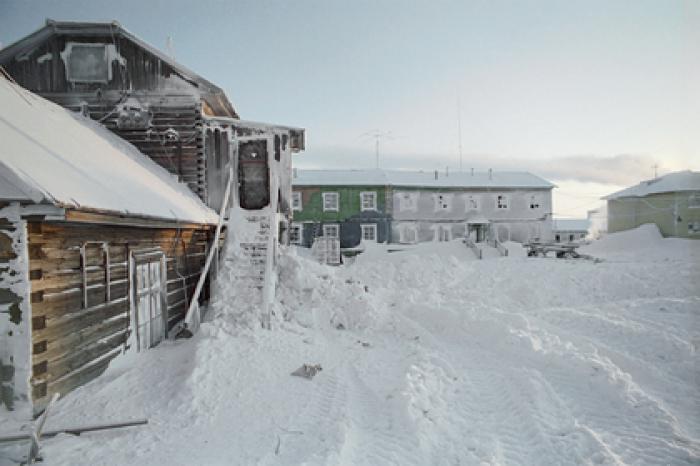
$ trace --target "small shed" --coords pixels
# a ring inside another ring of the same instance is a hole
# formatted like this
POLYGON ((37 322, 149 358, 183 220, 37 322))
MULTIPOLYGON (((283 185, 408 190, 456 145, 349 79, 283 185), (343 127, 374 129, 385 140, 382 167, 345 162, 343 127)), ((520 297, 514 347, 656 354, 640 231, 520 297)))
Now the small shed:
POLYGON ((66 393, 100 375, 112 360, 128 348, 143 351, 157 344, 184 315, 205 261, 207 245, 220 218, 176 178, 132 146, 90 119, 66 110, 0 77, 0 261, 0 409, 40 412, 54 392, 66 393))
POLYGON ((671 173, 649 180, 644 181, 636 185, 611 194, 603 198, 607 203, 608 232, 612 233, 635 228, 646 223, 655 223, 664 236, 692 238, 700 238, 700 172, 687 170, 671 173))
POLYGON ((590 221, 587 219, 553 219, 553 225, 552 232, 554 241, 558 243, 576 242, 584 240, 587 238, 590 225, 590 221))

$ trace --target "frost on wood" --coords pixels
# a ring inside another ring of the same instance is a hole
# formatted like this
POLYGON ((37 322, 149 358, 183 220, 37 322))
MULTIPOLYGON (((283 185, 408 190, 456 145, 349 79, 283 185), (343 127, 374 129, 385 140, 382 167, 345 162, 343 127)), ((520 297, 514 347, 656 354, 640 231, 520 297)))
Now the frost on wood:
POLYGON ((25 410, 29 413, 30 344, 30 319, 28 295, 28 263, 26 243, 26 223, 20 219, 17 204, 0 209, 0 407, 10 411, 18 411, 21 416, 25 410))

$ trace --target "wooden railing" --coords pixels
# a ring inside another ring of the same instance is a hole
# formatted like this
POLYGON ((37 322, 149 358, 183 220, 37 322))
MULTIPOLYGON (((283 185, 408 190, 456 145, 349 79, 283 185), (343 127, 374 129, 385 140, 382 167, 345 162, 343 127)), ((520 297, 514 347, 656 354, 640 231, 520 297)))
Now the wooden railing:
POLYGON ((465 243, 467 247, 471 249, 477 258, 477 259, 481 260, 482 258, 482 250, 476 246, 476 245, 472 239, 468 237, 465 238, 465 243))
POLYGON ((170 335, 178 336, 176 335, 191 336, 199 328, 201 317, 199 301, 211 265, 215 258, 217 265, 220 251, 220 238, 225 216, 225 213, 228 206, 234 175, 233 166, 229 171, 229 175, 223 200, 219 212, 219 218, 212 243, 207 256, 206 261, 189 304, 187 312, 183 321, 180 325, 176 325, 170 335))

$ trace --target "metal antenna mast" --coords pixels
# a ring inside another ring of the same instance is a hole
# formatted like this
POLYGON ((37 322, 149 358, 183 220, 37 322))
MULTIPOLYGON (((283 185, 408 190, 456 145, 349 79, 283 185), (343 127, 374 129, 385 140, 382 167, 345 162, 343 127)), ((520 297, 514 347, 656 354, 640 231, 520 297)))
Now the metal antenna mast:
POLYGON ((367 137, 373 138, 375 141, 375 149, 376 167, 378 170, 380 166, 379 159, 379 155, 380 141, 385 138, 389 139, 393 139, 390 131, 384 132, 377 130, 373 130, 363 134, 362 136, 367 137))
POLYGON ((461 100, 459 95, 457 96, 458 124, 458 138, 459 160, 459 169, 461 173, 463 166, 462 143, 461 118, 461 100))

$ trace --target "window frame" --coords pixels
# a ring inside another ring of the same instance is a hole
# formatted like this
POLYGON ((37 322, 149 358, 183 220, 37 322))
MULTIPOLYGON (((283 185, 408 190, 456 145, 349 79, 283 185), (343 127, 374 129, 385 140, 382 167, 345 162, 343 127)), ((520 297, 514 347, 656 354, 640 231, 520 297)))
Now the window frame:
POLYGON ((395 194, 399 196, 399 212, 416 212, 418 204, 418 193, 412 192, 403 191, 395 194), (406 206, 407 202, 410 202, 410 206, 406 206))
POLYGON ((364 191, 360 193, 360 205, 361 211, 377 211, 377 191, 364 191), (365 196, 369 196, 372 202, 370 207, 365 207, 365 196))
POLYGON ((378 228, 376 222, 371 224, 360 224, 361 242, 368 241, 378 242, 378 228), (365 231, 367 230, 372 231, 373 238, 365 238, 365 231))
POLYGON ((434 193, 434 212, 451 212, 453 207, 453 193, 439 193, 434 193), (442 206, 446 204, 446 207, 442 206))
POLYGON ((110 44, 104 43, 93 43, 67 42, 63 53, 61 54, 66 63, 65 69, 66 79, 67 82, 82 84, 101 83, 105 84, 111 82, 113 78, 112 73, 112 68, 110 58, 110 53, 108 49, 110 44), (106 71, 107 75, 106 79, 87 79, 75 77, 71 72, 72 56, 74 48, 101 48, 103 51, 106 71))
POLYGON ((495 206, 497 211, 505 210, 509 210, 510 202, 510 198, 508 194, 502 193, 504 194, 498 194, 496 195, 496 199, 495 206), (501 206, 501 198, 505 201, 503 206, 501 206))
POLYGON ((541 198, 539 195, 535 194, 531 194, 530 197, 528 204, 530 210, 537 210, 541 208, 541 198))
POLYGON ((414 244, 418 243, 418 230, 417 225, 413 224, 404 224, 399 226, 399 243, 404 244, 414 244), (410 231, 413 237, 412 241, 408 241, 406 237, 410 231))
POLYGON ((700 209, 700 193, 691 193, 688 198, 688 208, 691 209, 700 209))
POLYGON ((322 192, 323 212, 339 212, 339 206, 340 196, 339 192, 322 192), (335 197, 335 207, 327 207, 328 201, 330 197, 335 197))
POLYGON ((466 194, 464 200, 465 198, 465 212, 478 212, 480 209, 481 200, 479 194, 466 194), (475 207, 473 207, 469 204, 472 200, 475 203, 475 207))
POLYGON ((301 245, 303 242, 303 223, 299 222, 293 222, 290 224, 288 237, 289 239, 289 243, 293 245, 301 245), (297 230, 298 232, 296 240, 297 241, 293 240, 292 234, 292 230, 297 230))
POLYGON ((338 223, 326 223, 328 224, 323 224, 322 233, 323 231, 323 237, 327 238, 331 238, 340 239, 340 224, 338 223), (327 229, 330 228, 335 229, 336 233, 332 236, 327 234, 327 229))
POLYGON ((299 191, 293 191, 292 194, 292 211, 301 211, 303 210, 303 206, 302 193, 299 191))

